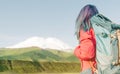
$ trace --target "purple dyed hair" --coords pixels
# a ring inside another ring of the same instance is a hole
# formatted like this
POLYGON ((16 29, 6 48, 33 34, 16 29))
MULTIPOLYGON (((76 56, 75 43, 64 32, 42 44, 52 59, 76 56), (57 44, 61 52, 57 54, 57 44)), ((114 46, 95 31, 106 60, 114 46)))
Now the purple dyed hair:
POLYGON ((90 18, 98 13, 99 13, 96 7, 96 6, 88 4, 89 5, 84 6, 81 10, 76 20, 76 24, 75 27, 76 25, 76 30, 75 34, 76 34, 78 40, 80 38, 79 33, 80 29, 83 29, 85 31, 91 30, 89 29, 93 26, 90 24, 90 18))

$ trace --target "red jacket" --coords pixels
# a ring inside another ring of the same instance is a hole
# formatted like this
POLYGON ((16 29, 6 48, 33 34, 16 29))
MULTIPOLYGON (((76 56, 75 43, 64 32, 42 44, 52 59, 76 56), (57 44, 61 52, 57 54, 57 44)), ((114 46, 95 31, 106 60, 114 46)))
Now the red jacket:
POLYGON ((82 70, 84 70, 92 67, 90 66, 89 61, 93 62, 92 63, 92 66, 95 66, 96 62, 95 60, 96 52, 96 42, 94 32, 92 28, 91 27, 90 31, 84 32, 86 31, 80 30, 80 40, 79 38, 80 44, 75 48, 74 53, 76 56, 77 57, 79 58, 81 62, 81 66, 82 70))

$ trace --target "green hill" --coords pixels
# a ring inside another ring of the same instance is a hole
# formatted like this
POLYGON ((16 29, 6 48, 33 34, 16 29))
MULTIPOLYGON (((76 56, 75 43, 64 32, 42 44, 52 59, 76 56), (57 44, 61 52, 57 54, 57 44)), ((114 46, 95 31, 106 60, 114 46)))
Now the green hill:
POLYGON ((49 50, 44 50, 39 48, 33 47, 29 48, 25 48, 15 49, 8 49, 4 48, 2 49, 1 47, 0 52, 0 72, 9 71, 21 73, 30 73, 41 72, 45 73, 44 72, 48 73, 59 72, 79 72, 80 68, 80 64, 78 59, 74 56, 72 52, 65 52, 56 50, 52 50, 48 49, 49 50))
POLYGON ((57 61, 61 62, 60 61, 64 62, 62 61, 67 62, 78 62, 78 59, 74 56, 72 52, 66 52, 55 50, 49 50, 51 49, 46 50, 38 48, 32 47, 31 48, 27 48, 13 49, 2 49, 4 50, 0 49, 0 60, 18 60, 31 61, 35 61, 33 60, 40 61, 55 61, 53 62, 57 61))

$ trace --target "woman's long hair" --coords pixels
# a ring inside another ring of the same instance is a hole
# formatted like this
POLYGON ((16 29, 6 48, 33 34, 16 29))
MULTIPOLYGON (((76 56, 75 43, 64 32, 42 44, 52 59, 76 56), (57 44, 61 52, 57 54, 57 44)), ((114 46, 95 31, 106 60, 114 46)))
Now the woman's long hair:
POLYGON ((77 37, 78 40, 80 38, 79 34, 81 28, 82 29, 85 31, 91 30, 89 29, 93 26, 90 24, 90 18, 96 14, 98 13, 98 12, 97 8, 93 5, 87 4, 89 5, 84 6, 81 10, 76 20, 76 26, 75 24, 76 30, 76 32, 75 33, 77 37))

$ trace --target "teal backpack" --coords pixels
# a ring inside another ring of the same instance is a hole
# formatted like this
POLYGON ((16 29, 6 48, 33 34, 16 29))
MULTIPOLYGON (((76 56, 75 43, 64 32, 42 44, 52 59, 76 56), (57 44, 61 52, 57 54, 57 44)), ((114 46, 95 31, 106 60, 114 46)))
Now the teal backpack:
POLYGON ((120 68, 118 64, 117 64, 119 59, 118 56, 119 52, 118 54, 118 40, 116 32, 119 28, 120 30, 120 25, 115 24, 113 23, 107 18, 101 14, 96 14, 98 15, 93 16, 90 20, 93 27, 95 33, 96 43, 96 56, 97 66, 98 74, 120 74, 120 68))

